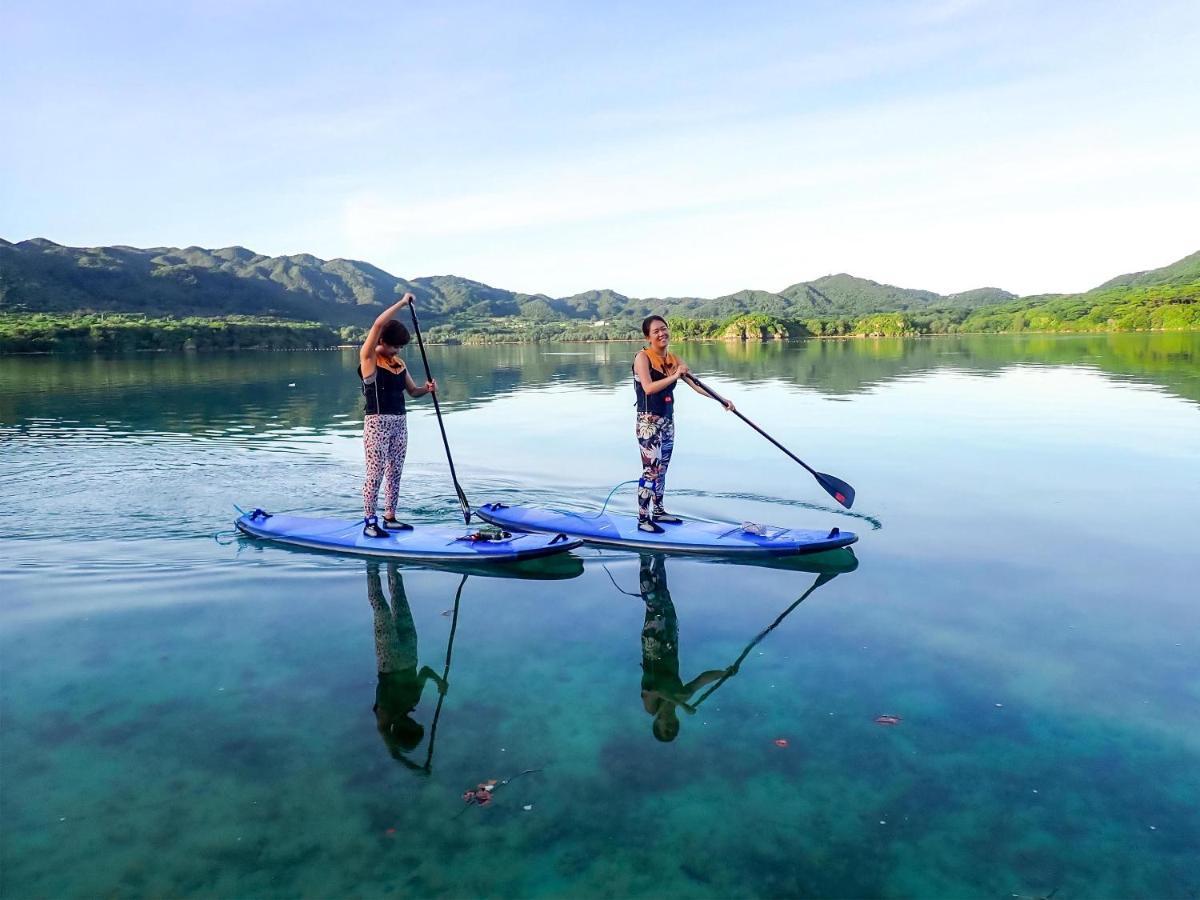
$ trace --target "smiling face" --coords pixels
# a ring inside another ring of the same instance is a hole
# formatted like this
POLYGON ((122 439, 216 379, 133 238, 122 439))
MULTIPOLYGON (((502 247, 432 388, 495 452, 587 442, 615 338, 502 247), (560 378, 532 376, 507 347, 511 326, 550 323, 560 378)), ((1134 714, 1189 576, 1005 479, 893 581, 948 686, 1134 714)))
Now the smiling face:
POLYGON ((647 326, 644 331, 651 347, 659 353, 665 353, 669 343, 670 332, 667 323, 660 318, 655 317, 647 322, 647 326))

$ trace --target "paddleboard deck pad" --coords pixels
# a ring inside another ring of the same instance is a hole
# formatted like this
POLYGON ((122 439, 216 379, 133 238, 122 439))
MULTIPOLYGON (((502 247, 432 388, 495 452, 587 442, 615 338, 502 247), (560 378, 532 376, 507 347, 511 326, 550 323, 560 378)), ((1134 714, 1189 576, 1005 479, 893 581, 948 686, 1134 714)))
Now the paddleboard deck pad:
POLYGON ((363 520, 306 517, 268 513, 258 509, 239 517, 234 524, 239 531, 252 537, 285 545, 378 558, 481 563, 499 563, 530 559, 569 551, 579 547, 582 541, 559 533, 554 534, 505 531, 498 535, 488 534, 495 530, 473 526, 418 525, 409 530, 390 532, 386 538, 374 538, 363 535, 363 520))
POLYGON ((857 541, 857 534, 835 528, 828 530, 803 530, 751 523, 735 524, 684 521, 680 524, 661 524, 663 534, 644 533, 638 529, 636 516, 605 514, 599 516, 490 502, 475 510, 477 516, 503 529, 561 534, 598 545, 665 552, 728 556, 782 556, 821 552, 849 546, 857 541))

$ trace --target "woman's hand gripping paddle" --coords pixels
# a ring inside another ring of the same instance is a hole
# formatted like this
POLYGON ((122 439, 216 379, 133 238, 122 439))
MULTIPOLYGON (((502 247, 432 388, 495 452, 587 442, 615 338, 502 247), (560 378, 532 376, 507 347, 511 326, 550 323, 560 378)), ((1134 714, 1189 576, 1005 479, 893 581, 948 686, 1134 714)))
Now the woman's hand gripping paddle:
MULTIPOLYGON (((735 415, 778 448, 812 475, 826 492, 845 508, 851 509, 855 498, 855 489, 846 482, 833 476, 816 471, 761 428, 736 409, 732 409, 735 415)), ((713 398, 724 405, 728 406, 728 402, 694 375, 690 373, 683 376, 713 398)))

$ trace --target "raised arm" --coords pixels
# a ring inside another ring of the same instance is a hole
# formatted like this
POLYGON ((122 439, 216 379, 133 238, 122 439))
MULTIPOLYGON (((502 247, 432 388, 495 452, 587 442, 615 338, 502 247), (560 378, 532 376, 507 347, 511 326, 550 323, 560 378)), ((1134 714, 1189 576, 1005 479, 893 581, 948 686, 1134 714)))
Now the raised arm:
POLYGON ((649 361, 645 352, 641 351, 635 356, 634 370, 644 392, 649 395, 658 393, 672 386, 683 376, 690 372, 685 364, 681 360, 676 368, 675 372, 663 379, 655 381, 651 378, 649 361))
POLYGON ((363 378, 369 377, 375 371, 375 349, 378 344, 383 327, 393 318, 398 311, 414 301, 414 294, 406 293, 395 303, 382 312, 376 319, 370 329, 360 349, 360 361, 363 378))

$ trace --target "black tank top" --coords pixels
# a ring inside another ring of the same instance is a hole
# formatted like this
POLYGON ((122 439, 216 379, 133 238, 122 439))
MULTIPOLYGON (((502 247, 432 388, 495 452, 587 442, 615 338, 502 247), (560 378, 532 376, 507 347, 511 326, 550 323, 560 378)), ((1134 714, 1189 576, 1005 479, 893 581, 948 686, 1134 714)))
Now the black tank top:
MULTIPOLYGON (((673 393, 676 385, 674 383, 669 387, 654 394, 647 394, 637 377, 635 368, 634 380, 638 412, 651 414, 667 418, 673 418, 673 393)), ((654 368, 652 364, 649 369, 652 381, 658 381, 668 378, 666 374, 654 368)))
POLYGON ((398 374, 377 363, 374 375, 365 380, 362 376, 361 364, 357 369, 365 400, 365 415, 406 415, 405 405, 406 369, 402 368, 398 374))

